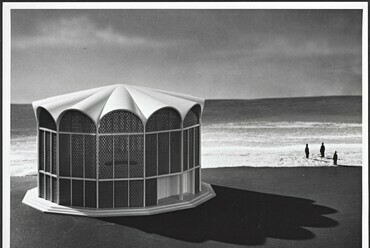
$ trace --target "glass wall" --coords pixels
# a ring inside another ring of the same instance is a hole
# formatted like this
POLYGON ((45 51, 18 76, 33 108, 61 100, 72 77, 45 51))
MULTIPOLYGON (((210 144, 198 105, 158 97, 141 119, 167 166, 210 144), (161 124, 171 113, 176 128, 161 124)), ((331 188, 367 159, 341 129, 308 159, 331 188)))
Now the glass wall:
POLYGON ((156 205, 158 201, 157 189, 158 185, 158 178, 176 175, 180 176, 184 173, 193 173, 195 184, 190 193, 198 193, 200 186, 200 133, 199 128, 200 106, 196 105, 188 112, 182 124, 180 113, 172 108, 162 108, 151 115, 145 126, 139 117, 129 111, 119 110, 110 112, 102 117, 97 128, 89 116, 77 110, 68 110, 62 114, 59 124, 59 131, 51 115, 41 107, 38 111, 39 128, 38 132, 39 154, 39 196, 62 205, 91 208, 108 208, 139 207, 156 205))
POLYGON ((57 198, 56 196, 57 192, 56 157, 56 125, 54 120, 50 114, 43 108, 38 108, 37 112, 39 121, 38 128, 38 181, 39 197, 50 201, 57 202, 57 198))
POLYGON ((130 207, 144 207, 144 128, 140 118, 134 114, 130 112, 122 110, 117 110, 107 114, 101 119, 99 129, 99 184, 99 208, 130 207))
POLYGON ((68 110, 62 116, 59 125, 59 185, 60 189, 59 194, 59 204, 81 207, 96 208, 96 201, 91 200, 96 197, 96 127, 93 121, 85 114, 75 110, 68 110))

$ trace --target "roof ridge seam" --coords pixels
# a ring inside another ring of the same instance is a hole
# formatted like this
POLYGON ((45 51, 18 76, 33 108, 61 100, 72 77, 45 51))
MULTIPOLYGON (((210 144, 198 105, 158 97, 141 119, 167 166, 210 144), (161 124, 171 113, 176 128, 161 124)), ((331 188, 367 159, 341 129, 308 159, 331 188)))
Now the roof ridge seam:
POLYGON ((129 87, 131 86, 127 87, 129 85, 124 84, 124 87, 122 87, 126 90, 130 97, 132 101, 136 107, 140 112, 140 117, 142 120, 143 124, 147 123, 146 122, 146 119, 143 113, 139 107, 136 103, 135 99, 133 97, 130 92, 128 88, 131 88, 129 87), (144 116, 144 120, 143 118, 144 116))

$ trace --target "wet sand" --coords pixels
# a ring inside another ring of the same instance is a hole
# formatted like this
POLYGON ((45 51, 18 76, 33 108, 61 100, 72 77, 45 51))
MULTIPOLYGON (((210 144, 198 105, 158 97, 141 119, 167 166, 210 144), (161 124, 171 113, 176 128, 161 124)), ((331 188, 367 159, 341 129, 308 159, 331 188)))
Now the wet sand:
POLYGON ((21 203, 26 191, 36 186, 36 177, 12 177, 11 182, 11 247, 35 247, 39 248, 62 247, 208 247, 238 247, 248 245, 262 247, 361 247, 361 167, 319 167, 315 168, 232 168, 202 169, 202 180, 212 184, 217 196, 209 201, 193 209, 151 216, 138 217, 92 218, 45 214, 21 203))

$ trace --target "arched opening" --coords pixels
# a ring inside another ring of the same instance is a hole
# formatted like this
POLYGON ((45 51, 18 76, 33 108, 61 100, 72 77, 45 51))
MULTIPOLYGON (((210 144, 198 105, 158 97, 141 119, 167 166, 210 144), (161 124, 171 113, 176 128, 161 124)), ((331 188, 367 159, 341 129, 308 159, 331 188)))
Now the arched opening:
POLYGON ((143 206, 144 182, 142 179, 144 175, 144 127, 140 118, 136 115, 128 111, 122 110, 115 110, 104 115, 101 119, 99 125, 99 179, 111 179, 115 181, 105 181, 99 182, 99 208, 138 207, 143 206))
POLYGON ((172 108, 164 108, 157 111, 150 116, 146 124, 146 132, 159 131, 165 130, 180 129, 181 127, 181 119, 180 115, 177 110, 176 110, 172 108))
POLYGON ((183 123, 183 171, 187 171, 187 179, 183 181, 185 181, 185 191, 190 192, 198 193, 200 189, 200 169, 196 167, 200 166, 200 128, 199 126, 200 122, 201 108, 199 104, 195 104, 189 111, 185 117, 183 123), (194 184, 194 188, 188 186, 194 184))
POLYGON ((57 198, 56 197, 56 146, 56 124, 54 119, 48 111, 42 107, 37 108, 38 124, 39 128, 38 131, 38 156, 39 154, 38 164, 39 196, 43 198, 51 201, 56 202, 57 198))
POLYGON ((136 115, 135 114, 128 111, 122 110, 117 110, 110 112, 103 116, 100 121, 99 128, 99 133, 130 133, 143 132, 143 125, 141 119, 136 115))
POLYGON ((183 125, 184 129, 186 127, 192 126, 198 124, 199 124, 199 120, 201 111, 201 109, 200 105, 197 104, 191 108, 187 114, 184 119, 183 125))
MULTIPOLYGON (((151 177, 181 172, 181 129, 181 117, 178 111, 172 108, 164 108, 157 111, 151 115, 146 124, 146 141, 145 145, 146 163, 146 176, 151 177)), ((160 179, 154 178, 148 179, 146 182, 146 206, 157 204, 157 198, 163 197, 157 192, 161 193, 163 191, 169 192, 169 188, 165 185, 169 183, 174 186, 178 185, 177 181, 180 176, 174 176, 175 180, 166 180, 171 177, 164 177, 160 179)), ((174 194, 178 194, 178 192, 174 192, 174 194)))
POLYGON ((74 110, 67 110, 62 115, 59 124, 59 174, 60 178, 59 199, 59 203, 63 205, 68 205, 84 207, 96 207, 96 126, 90 117, 80 111, 74 110))
POLYGON ((37 110, 38 114, 38 121, 39 127, 42 127, 47 128, 52 130, 56 130, 56 124, 53 117, 51 115, 47 110, 41 107, 40 106, 37 110))
POLYGON ((96 127, 93 121, 85 114, 79 111, 75 110, 67 110, 62 116, 59 125, 59 131, 67 132, 82 133, 95 133, 96 131, 96 127))

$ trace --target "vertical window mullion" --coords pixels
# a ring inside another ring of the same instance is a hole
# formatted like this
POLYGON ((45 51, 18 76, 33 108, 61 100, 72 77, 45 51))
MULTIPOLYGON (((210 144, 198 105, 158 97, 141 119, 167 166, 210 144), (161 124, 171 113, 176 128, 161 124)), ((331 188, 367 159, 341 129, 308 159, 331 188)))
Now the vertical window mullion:
POLYGON ((169 160, 168 165, 169 169, 168 167, 169 174, 171 174, 171 144, 170 140, 171 136, 171 132, 168 132, 168 145, 169 149, 168 147, 169 152, 168 159, 169 160))
POLYGON ((159 165, 159 161, 158 156, 159 155, 158 152, 159 148, 158 137, 158 133, 156 133, 156 148, 157 146, 156 153, 156 167, 157 171, 156 174, 158 177, 159 168, 158 170, 159 165))
POLYGON ((190 132, 189 133, 190 129, 188 129, 187 134, 187 158, 188 156, 187 163, 187 170, 189 170, 189 168, 190 162, 189 164, 190 158, 189 160, 190 156, 190 151, 189 147, 190 149, 189 145, 190 141, 189 142, 190 134, 189 136, 190 132))
POLYGON ((130 208, 130 137, 131 136, 127 135, 127 154, 128 162, 127 160, 128 168, 128 182, 127 180, 128 184, 127 191, 128 201, 128 205, 130 208))
POLYGON ((145 128, 143 131, 143 150, 142 148, 143 154, 143 207, 147 206, 146 205, 146 198, 145 200, 146 192, 146 141, 145 128))
MULTIPOLYGON (((44 140, 43 143, 43 158, 44 156, 43 163, 43 171, 45 172, 46 170, 46 131, 42 132, 44 133, 43 140, 44 140)), ((43 189, 44 188, 43 190, 44 194, 44 199, 46 199, 46 177, 44 173, 43 181, 44 181, 43 189)))
POLYGON ((98 133, 99 126, 97 126, 96 129, 96 139, 95 143, 96 159, 96 207, 98 210, 99 206, 99 170, 100 166, 99 155, 99 138, 100 140, 99 131, 98 133))
POLYGON ((73 177, 72 170, 72 142, 73 134, 69 134, 70 150, 69 148, 70 157, 69 155, 70 161, 70 203, 71 207, 73 205, 72 198, 72 175, 73 177))
MULTIPOLYGON (((49 132, 50 139, 49 143, 50 141, 50 147, 49 152, 50 162, 49 160, 50 166, 49 165, 50 170, 50 174, 54 174, 52 172, 52 166, 53 168, 52 161, 53 160, 52 153, 52 147, 53 143, 52 142, 52 134, 53 133, 49 132)), ((51 202, 53 197, 52 190, 52 176, 49 177, 50 181, 50 200, 51 202)))
POLYGON ((86 202, 85 197, 85 169, 86 165, 85 156, 85 135, 82 135, 82 143, 83 147, 82 151, 83 161, 83 179, 84 177, 83 184, 83 205, 85 208, 85 200, 86 202))
POLYGON ((112 181, 113 183, 112 188, 113 207, 114 209, 115 203, 115 148, 114 143, 115 145, 115 138, 114 140, 115 136, 113 134, 112 137, 112 151, 113 149, 112 154, 112 181))

